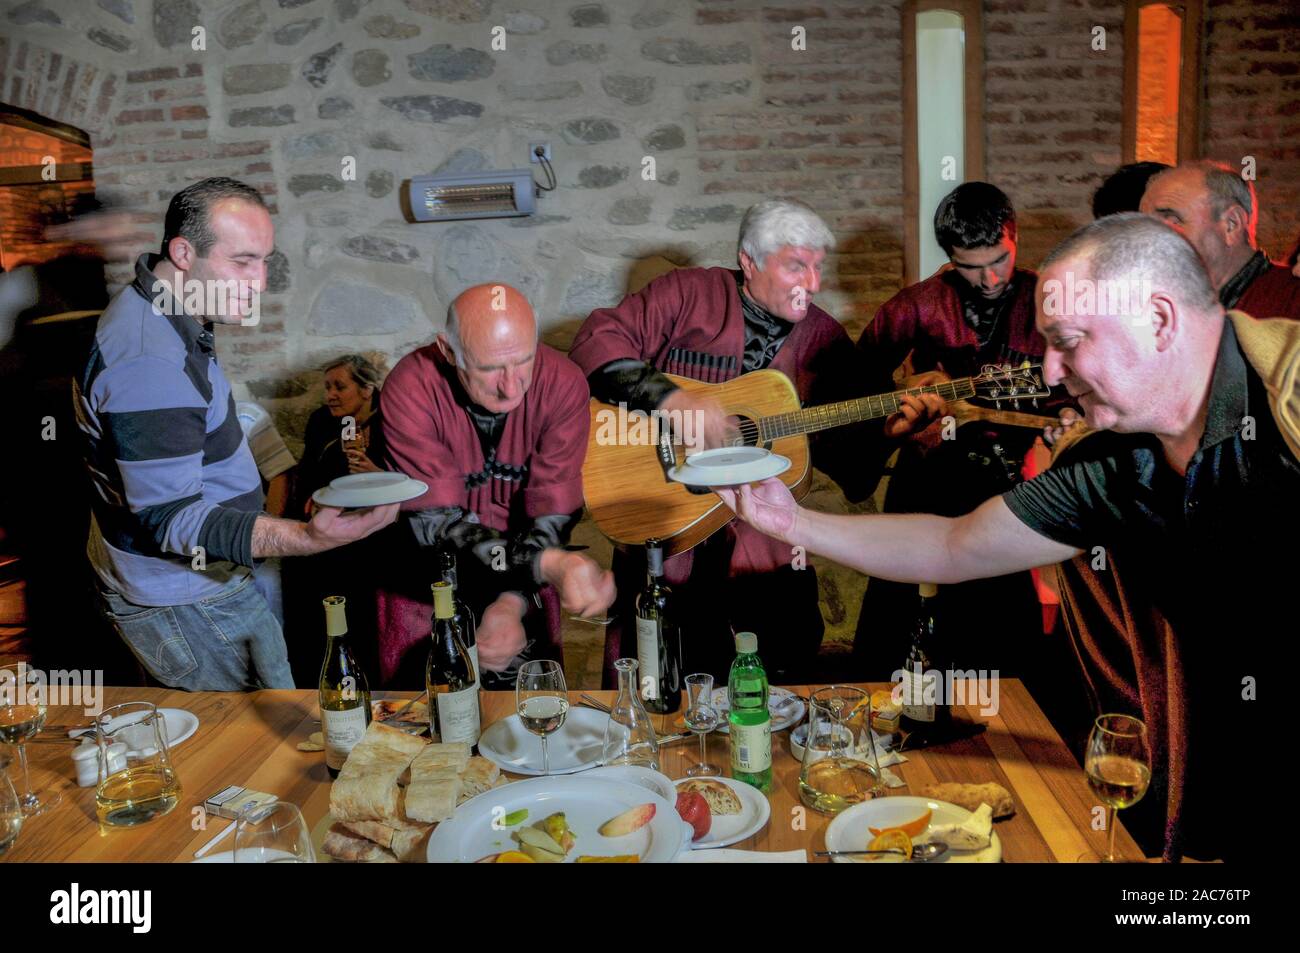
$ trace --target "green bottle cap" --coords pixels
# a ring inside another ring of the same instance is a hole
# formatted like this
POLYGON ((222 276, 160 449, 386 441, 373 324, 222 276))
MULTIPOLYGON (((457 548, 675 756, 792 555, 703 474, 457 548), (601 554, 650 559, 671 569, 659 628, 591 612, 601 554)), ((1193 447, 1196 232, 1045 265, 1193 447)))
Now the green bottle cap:
POLYGON ((347 627, 345 610, 346 598, 341 596, 328 596, 323 601, 326 619, 326 631, 328 636, 333 637, 345 635, 348 631, 347 627))
POLYGON ((754 654, 757 650, 757 637, 755 633, 749 632, 736 633, 735 641, 737 652, 741 654, 754 654))
POLYGON ((443 619, 449 619, 455 616, 453 590, 450 584, 444 581, 432 583, 431 589, 433 594, 435 617, 443 619))
POLYGON ((931 598, 937 595, 937 585, 932 583, 921 583, 919 586, 919 592, 922 597, 927 598, 931 598))

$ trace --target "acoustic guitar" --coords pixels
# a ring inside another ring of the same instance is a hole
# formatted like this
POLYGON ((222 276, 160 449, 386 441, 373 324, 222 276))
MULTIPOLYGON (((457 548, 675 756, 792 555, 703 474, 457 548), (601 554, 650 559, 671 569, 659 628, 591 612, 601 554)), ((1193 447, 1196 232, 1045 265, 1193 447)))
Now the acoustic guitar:
MULTIPOLYGON (((660 538, 666 557, 690 549, 727 524, 734 515, 712 491, 690 488, 669 478, 669 471, 684 459, 690 421, 673 421, 656 414, 646 415, 593 399, 590 403, 589 443, 583 469, 583 484, 586 507, 600 531, 618 545, 641 546, 650 536, 660 538)), ((737 418, 741 445, 764 447, 791 459, 791 466, 779 477, 799 500, 807 494, 812 476, 807 434, 898 413, 903 396, 935 393, 948 401, 957 426, 975 420, 1039 429, 1050 421, 1029 414, 1009 412, 1000 420, 998 411, 964 403, 975 396, 1001 405, 1047 397, 1051 391, 1043 385, 1041 364, 1016 367, 985 366, 978 376, 802 409, 794 385, 783 373, 770 369, 751 372, 724 383, 709 384, 668 374, 670 380, 688 392, 716 400, 728 414, 737 418)))

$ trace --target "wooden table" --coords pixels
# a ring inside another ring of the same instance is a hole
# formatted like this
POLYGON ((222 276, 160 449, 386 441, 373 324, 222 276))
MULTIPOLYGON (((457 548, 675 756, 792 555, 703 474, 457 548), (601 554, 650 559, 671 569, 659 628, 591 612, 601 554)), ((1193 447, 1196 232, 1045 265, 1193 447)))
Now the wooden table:
MULTIPOLYGON (((34 786, 52 785, 62 791, 63 801, 52 810, 25 823, 18 840, 2 861, 155 862, 185 861, 230 821, 213 816, 204 831, 199 804, 231 783, 269 792, 298 805, 312 828, 328 813, 329 780, 321 752, 301 753, 295 746, 318 729, 316 692, 280 690, 247 693, 188 693, 158 689, 107 688, 105 706, 141 699, 192 711, 201 720, 197 734, 174 749, 173 760, 184 789, 180 806, 169 815, 134 829, 101 830, 95 816, 93 788, 76 788, 69 756, 71 744, 29 743, 34 786)), ((937 781, 998 782, 1011 792, 1018 808, 1014 817, 996 824, 1006 862, 1073 862, 1089 851, 1105 852, 1105 832, 1092 830, 1094 798, 1077 763, 1019 680, 1001 680, 999 714, 982 718, 975 707, 965 710, 971 720, 986 722, 986 731, 972 738, 929 750, 908 753, 908 762, 892 768, 910 787, 891 789, 891 794, 910 794, 913 787, 937 781)), ((807 810, 806 829, 797 829, 799 764, 789 752, 788 731, 773 735, 774 774, 771 819, 764 831, 734 847, 755 850, 825 849, 824 834, 830 818, 807 810)), ((698 750, 693 740, 664 748, 663 773, 679 779, 698 750)), ((484 693, 484 724, 513 713, 513 693, 484 693)), ((729 754, 725 736, 716 733, 709 738, 710 760, 726 768, 729 754)), ((1138 861, 1142 854, 1122 826, 1116 833, 1117 855, 1138 861)), ((87 720, 79 709, 50 709, 49 723, 70 724, 87 720)), ((614 692, 592 692, 595 697, 612 703, 614 692)), ((16 762, 8 773, 19 784, 16 762)), ((229 839, 216 849, 230 849, 229 839)), ((793 687, 806 696, 808 687, 793 687)))

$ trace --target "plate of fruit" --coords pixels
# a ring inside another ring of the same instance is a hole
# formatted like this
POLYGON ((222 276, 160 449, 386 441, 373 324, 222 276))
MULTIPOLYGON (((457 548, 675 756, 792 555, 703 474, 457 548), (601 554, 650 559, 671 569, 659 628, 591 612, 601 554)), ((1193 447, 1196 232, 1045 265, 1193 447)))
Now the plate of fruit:
POLYGON ((440 824, 429 838, 428 862, 538 863, 669 862, 684 848, 692 833, 681 821, 673 803, 636 782, 588 777, 561 776, 526 779, 486 792, 462 804, 451 819, 440 824))

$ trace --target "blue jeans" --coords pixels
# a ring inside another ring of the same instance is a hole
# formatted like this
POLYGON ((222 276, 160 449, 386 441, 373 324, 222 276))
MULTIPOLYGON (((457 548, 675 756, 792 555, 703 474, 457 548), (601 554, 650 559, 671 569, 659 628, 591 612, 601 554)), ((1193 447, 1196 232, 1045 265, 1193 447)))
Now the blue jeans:
POLYGON ((238 691, 260 688, 294 688, 282 629, 249 574, 223 593, 191 604, 157 607, 138 606, 99 584, 99 608, 149 674, 163 685, 188 691, 238 691))

